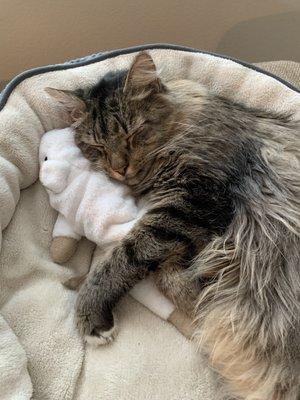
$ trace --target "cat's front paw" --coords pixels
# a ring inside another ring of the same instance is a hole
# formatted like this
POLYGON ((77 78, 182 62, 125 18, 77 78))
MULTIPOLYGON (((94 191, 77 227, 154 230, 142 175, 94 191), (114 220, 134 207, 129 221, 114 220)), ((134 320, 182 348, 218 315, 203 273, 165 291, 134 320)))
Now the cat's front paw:
POLYGON ((114 317, 111 310, 103 307, 99 299, 98 287, 92 287, 84 286, 80 291, 78 296, 76 308, 76 318, 77 326, 81 335, 83 336, 86 342, 94 346, 109 344, 115 339, 116 333, 116 327, 114 317))
MULTIPOLYGON (((95 324, 93 329, 91 333, 88 333, 84 334, 84 338, 87 343, 95 347, 109 344, 114 341, 114 340, 116 336, 116 327, 115 323, 109 330, 105 330, 101 327, 100 327, 95 324)), ((86 323, 86 322, 81 320, 77 320, 77 326, 85 329, 86 323)), ((94 321, 90 321, 89 320, 88 325, 93 324, 96 322, 94 321)))

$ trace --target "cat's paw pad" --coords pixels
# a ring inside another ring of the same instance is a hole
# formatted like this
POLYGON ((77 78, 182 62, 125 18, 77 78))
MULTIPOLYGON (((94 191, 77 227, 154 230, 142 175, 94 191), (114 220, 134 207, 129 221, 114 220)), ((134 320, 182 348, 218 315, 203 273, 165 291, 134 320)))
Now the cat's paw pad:
POLYGON ((112 342, 113 342, 116 336, 116 326, 114 325, 110 330, 106 331, 101 331, 96 329, 89 335, 85 335, 84 340, 89 344, 93 346, 98 346, 110 344, 112 342))

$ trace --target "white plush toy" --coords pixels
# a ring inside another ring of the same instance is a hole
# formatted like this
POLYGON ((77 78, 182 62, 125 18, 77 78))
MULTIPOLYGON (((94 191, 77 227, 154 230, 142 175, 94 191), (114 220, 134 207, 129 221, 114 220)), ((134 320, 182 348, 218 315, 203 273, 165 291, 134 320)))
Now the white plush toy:
MULTIPOLYGON (((52 258, 55 262, 62 263, 67 261, 76 251, 78 241, 83 236, 100 246, 111 244, 120 240, 129 232, 139 217, 143 215, 144 210, 138 208, 126 187, 108 178, 104 173, 91 170, 89 161, 84 158, 74 141, 74 133, 71 127, 48 132, 44 134, 41 140, 39 156, 40 164, 40 180, 48 193, 51 206, 59 212, 53 231, 53 239, 50 250, 52 258)), ((150 278, 141 282, 132 289, 131 295, 163 319, 172 322, 185 336, 189 337, 191 332, 190 323, 175 307, 170 301, 161 294, 150 278)))
POLYGON ((53 230, 53 237, 58 239, 53 242, 51 252, 53 260, 60 263, 67 261, 76 249, 78 240, 84 236, 99 246, 121 240, 134 224, 138 215, 138 209, 133 199, 128 193, 126 187, 116 182, 112 182, 104 173, 97 172, 90 170, 90 162, 82 156, 80 149, 75 144, 73 130, 68 128, 47 132, 42 138, 40 148, 40 181, 48 192, 51 206, 58 211, 59 215, 53 230), (68 253, 64 251, 68 246, 68 253))

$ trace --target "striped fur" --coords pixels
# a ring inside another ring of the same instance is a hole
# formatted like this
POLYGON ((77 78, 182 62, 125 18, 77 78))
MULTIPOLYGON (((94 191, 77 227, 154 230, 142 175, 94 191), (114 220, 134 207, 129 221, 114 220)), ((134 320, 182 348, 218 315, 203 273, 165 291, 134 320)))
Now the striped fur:
MULTIPOLYGON (((146 197, 150 208, 144 217, 88 278, 81 289, 77 304, 78 326, 83 335, 100 337, 114 325, 112 310, 121 297, 140 279, 154 270, 158 285, 182 309, 190 314, 195 313, 196 339, 212 365, 223 376, 228 398, 251 400, 299 400, 300 350, 299 346, 300 311, 300 124, 289 116, 273 114, 245 107, 209 93, 199 84, 186 80, 162 83, 157 76, 154 63, 148 53, 140 53, 129 71, 105 78, 92 90, 74 94, 80 97, 76 114, 74 103, 71 107, 76 127, 76 141, 86 157, 90 159, 95 167, 104 169, 114 178, 124 181, 137 197, 146 197)), ((57 95, 62 103, 73 102, 74 98, 61 93, 57 95)))

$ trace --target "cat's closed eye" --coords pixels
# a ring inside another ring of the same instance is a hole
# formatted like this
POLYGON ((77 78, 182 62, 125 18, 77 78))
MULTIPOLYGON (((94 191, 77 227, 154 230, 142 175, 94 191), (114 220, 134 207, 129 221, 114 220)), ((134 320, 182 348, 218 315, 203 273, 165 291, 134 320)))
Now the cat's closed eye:
POLYGON ((143 126, 141 126, 137 132, 136 130, 132 136, 130 141, 133 146, 137 146, 145 144, 148 144, 153 138, 152 131, 143 126))
POLYGON ((103 158, 105 154, 104 153, 104 149, 102 146, 89 144, 86 143, 82 143, 78 145, 87 158, 92 159, 96 159, 103 158))
POLYGON ((103 150, 103 146, 99 143, 99 135, 98 135, 96 130, 94 129, 88 129, 87 132, 87 136, 90 138, 89 141, 90 142, 98 149, 102 151, 103 150), (92 138, 92 142, 91 140, 92 138))
POLYGON ((104 148, 101 146, 95 146, 96 151, 98 152, 99 156, 103 156, 104 154, 104 148))

